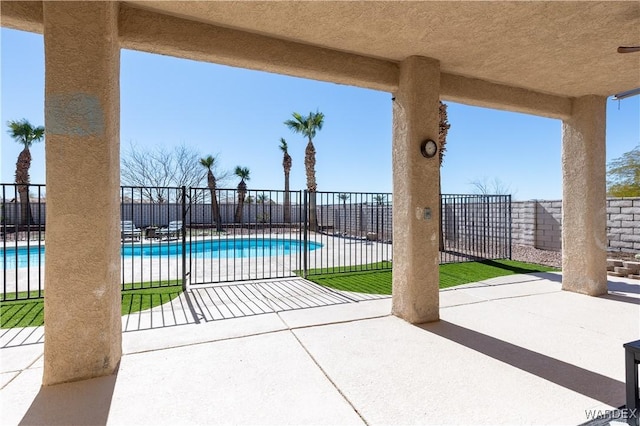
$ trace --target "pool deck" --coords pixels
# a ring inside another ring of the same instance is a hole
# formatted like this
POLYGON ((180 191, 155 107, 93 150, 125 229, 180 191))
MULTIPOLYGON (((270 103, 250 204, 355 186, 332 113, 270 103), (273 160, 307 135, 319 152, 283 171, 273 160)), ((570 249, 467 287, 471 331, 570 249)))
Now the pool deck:
MULTIPOLYGON (((592 297, 560 291, 560 274, 546 273, 503 277, 441 291, 441 321, 417 326, 390 315, 391 299, 383 298, 287 309, 286 303, 327 299, 327 294, 314 296, 316 289, 299 287, 297 296, 283 290, 302 283, 279 283, 283 293, 251 298, 245 292, 226 293, 241 312, 251 303, 267 305, 265 312, 220 318, 194 317, 193 322, 172 326, 143 327, 123 333, 123 355, 117 375, 41 389, 43 343, 25 342, 1 348, 0 401, 2 424, 461 424, 583 424, 596 415, 624 404, 624 351, 621 344, 638 338, 640 330, 640 283, 632 279, 610 278, 608 296, 592 297)), ((26 330, 24 335, 36 336, 43 328, 26 330)), ((266 291, 270 283, 252 283, 266 291)), ((197 289, 206 302, 205 289, 197 289)), ((221 306, 221 299, 208 307, 221 306)))
MULTIPOLYGON (((295 276, 295 271, 303 269, 302 257, 296 252, 284 255, 257 257, 218 258, 200 257, 187 258, 186 264, 189 274, 189 280, 193 283, 232 282, 247 280, 269 279, 295 276)), ((392 249, 390 244, 359 239, 344 238, 337 236, 313 233, 309 241, 322 244, 322 247, 309 251, 308 269, 320 267, 327 268, 391 260, 392 249)), ((151 257, 127 256, 122 259, 122 281, 126 283, 156 281, 177 280, 182 278, 182 257, 165 255, 151 257)), ((32 291, 44 286, 44 264, 41 268, 33 267, 8 270, 3 283, 7 292, 24 291, 32 291)), ((263 239, 272 239, 277 242, 291 239, 298 240, 303 236, 293 233, 266 233, 254 235, 236 235, 237 239, 256 241, 263 239)), ((142 237, 141 241, 125 241, 122 247, 137 247, 144 244, 151 244, 155 246, 179 242, 178 240, 148 240, 142 237)), ((234 236, 226 235, 221 237, 192 238, 194 242, 213 240, 225 242, 234 241, 234 236)), ((26 242, 22 242, 19 247, 26 247, 26 242)))

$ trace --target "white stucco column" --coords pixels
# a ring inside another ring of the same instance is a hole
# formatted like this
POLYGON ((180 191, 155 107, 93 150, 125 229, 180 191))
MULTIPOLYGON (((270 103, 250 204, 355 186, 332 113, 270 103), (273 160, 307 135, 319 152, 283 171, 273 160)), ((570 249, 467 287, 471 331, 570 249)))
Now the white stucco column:
POLYGON ((409 57, 400 64, 399 86, 393 106, 393 304, 392 313, 412 323, 421 323, 439 320, 439 252, 438 248, 439 228, 439 178, 440 174, 438 154, 430 158, 423 157, 420 150, 421 142, 428 138, 438 142, 439 117, 440 69, 438 60, 420 57, 409 57))
POLYGON ((44 386, 112 374, 121 359, 120 243, 119 174, 119 63, 120 53, 117 28, 118 2, 44 2, 46 171, 47 201, 45 285, 45 305, 44 386))
POLYGON ((562 289, 592 295, 607 294, 606 255, 607 240, 606 231, 606 159, 605 154, 606 98, 599 96, 586 96, 572 100, 572 116, 563 122, 562 151, 563 186, 562 221, 562 289))

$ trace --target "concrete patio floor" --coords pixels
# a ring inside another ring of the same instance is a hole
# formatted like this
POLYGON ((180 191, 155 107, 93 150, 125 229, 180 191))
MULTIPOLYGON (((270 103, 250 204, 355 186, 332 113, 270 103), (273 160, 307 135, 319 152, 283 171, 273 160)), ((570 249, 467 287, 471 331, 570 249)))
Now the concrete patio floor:
MULTIPOLYGON (((34 340, 0 349, 0 407, 2 424, 443 424, 582 424, 592 415, 624 405, 624 343, 638 338, 640 330, 640 282, 622 278, 609 280, 609 295, 598 298, 560 291, 560 275, 551 273, 504 277, 441 291, 441 321, 416 327, 390 315, 390 298, 329 303, 303 309, 281 309, 273 301, 277 296, 265 297, 263 312, 225 318, 204 317, 175 326, 142 327, 123 334, 123 356, 117 375, 41 389, 43 343, 38 343, 42 328, 22 331, 34 340)), ((302 295, 281 295, 299 300, 302 295)), ((200 297, 194 289, 191 300, 200 297)))

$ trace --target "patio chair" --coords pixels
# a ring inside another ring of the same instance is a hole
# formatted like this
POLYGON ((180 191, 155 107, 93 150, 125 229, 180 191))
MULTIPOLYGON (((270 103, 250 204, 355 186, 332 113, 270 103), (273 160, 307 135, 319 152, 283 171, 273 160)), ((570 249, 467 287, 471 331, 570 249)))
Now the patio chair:
POLYGON ((131 239, 136 241, 140 241, 142 232, 140 229, 135 227, 134 221, 121 221, 121 240, 124 241, 127 239, 131 239))
POLYGON ((181 237, 183 222, 181 221, 170 221, 168 227, 164 227, 156 230, 156 236, 162 239, 180 238, 181 237))

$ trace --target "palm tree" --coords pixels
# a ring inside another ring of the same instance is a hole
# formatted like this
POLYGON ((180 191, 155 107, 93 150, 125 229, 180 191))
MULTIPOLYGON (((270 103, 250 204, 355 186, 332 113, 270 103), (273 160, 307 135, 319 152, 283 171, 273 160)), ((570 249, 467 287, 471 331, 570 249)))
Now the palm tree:
POLYGON ((386 199, 386 195, 382 194, 378 194, 373 197, 374 202, 377 207, 375 210, 376 224, 376 229, 375 233, 377 239, 382 240, 384 232, 384 227, 383 225, 382 234, 380 227, 381 222, 384 226, 384 221, 385 214, 387 209, 384 207, 387 201, 386 199))
POLYGON ((346 209, 346 202, 350 197, 350 195, 345 193, 340 193, 338 196, 339 199, 342 200, 343 204, 343 209, 346 209))
POLYGON ((439 145, 439 162, 440 166, 442 166, 445 150, 446 152, 446 140, 448 132, 451 126, 448 121, 447 105, 440 101, 439 106, 439 133, 438 137, 439 145))
POLYGON ((236 209, 235 218, 235 223, 241 223, 243 216, 243 206, 245 201, 245 197, 247 190, 247 186, 245 182, 246 181, 250 180, 249 175, 250 171, 247 167, 243 167, 237 166, 235 170, 235 174, 241 179, 238 185, 238 204, 236 209))
POLYGON ((316 196, 317 186, 315 174, 315 149, 313 143, 313 139, 318 131, 322 129, 324 121, 324 114, 317 111, 315 113, 310 112, 308 116, 303 116, 296 112, 292 113, 293 118, 283 122, 289 129, 306 137, 308 141, 305 151, 305 164, 307 185, 307 189, 309 193, 309 229, 316 232, 318 228, 316 205, 316 196))
POLYGON ((266 213, 265 209, 265 205, 266 203, 270 203, 270 198, 264 193, 260 193, 262 194, 257 195, 256 203, 261 204, 261 209, 262 213, 257 217, 259 222, 265 223, 269 220, 270 216, 266 213))
POLYGON ((200 159, 200 164, 207 169, 207 182, 211 197, 212 224, 214 220, 216 224, 216 230, 221 233, 222 227, 219 208, 217 200, 216 191, 216 179, 214 175, 212 170, 215 160, 213 156, 209 155, 209 156, 200 159))
MULTIPOLYGON (((448 121, 447 109, 447 105, 440 101, 439 102, 439 129, 438 140, 440 149, 439 150, 439 164, 441 168, 443 162, 446 142, 447 133, 451 126, 448 121)), ((439 234, 439 250, 444 251, 443 219, 442 208, 442 195, 440 191, 440 199, 439 203, 440 209, 439 234)), ((439 181, 440 186, 441 188, 441 184, 439 181)))
POLYGON ((382 206, 385 204, 386 200, 386 196, 382 194, 378 194, 380 195, 375 195, 374 198, 373 198, 377 206, 382 206))
POLYGON ((288 152, 288 146, 286 141, 284 138, 280 138, 280 144, 279 148, 283 153, 283 162, 282 162, 284 173, 284 223, 291 223, 290 198, 290 194, 289 192, 290 188, 289 177, 292 165, 292 159, 288 152))
MULTIPOLYGON (((346 234, 347 223, 348 223, 346 211, 346 202, 350 197, 350 195, 345 193, 341 193, 337 195, 339 199, 342 200, 343 206, 344 224, 344 228, 346 234)), ((340 220, 341 216, 342 215, 338 214, 338 227, 340 230, 340 220)))
POLYGON ((29 171, 31 163, 31 155, 29 149, 33 143, 40 142, 44 137, 45 130, 43 126, 34 127, 27 119, 9 121, 7 124, 9 128, 9 135, 18 143, 24 147, 18 157, 16 165, 15 183, 18 185, 18 190, 21 206, 21 224, 31 224, 32 219, 29 202, 29 188, 30 180, 29 171))

